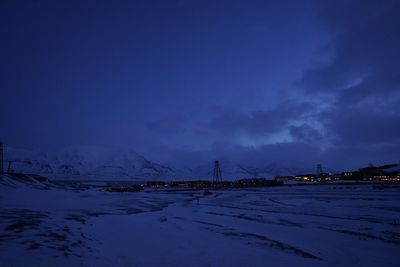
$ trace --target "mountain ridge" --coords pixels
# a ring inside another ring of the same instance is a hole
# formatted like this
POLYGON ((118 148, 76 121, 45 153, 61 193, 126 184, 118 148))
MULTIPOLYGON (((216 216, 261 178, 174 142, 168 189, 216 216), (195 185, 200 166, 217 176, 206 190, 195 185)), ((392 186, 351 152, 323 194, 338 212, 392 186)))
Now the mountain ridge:
MULTIPOLYGON (((213 173, 213 161, 203 163, 196 166, 188 166, 184 167, 177 164, 169 166, 163 165, 149 160, 135 152, 133 149, 109 149, 85 146, 74 146, 55 153, 42 152, 40 153, 27 150, 21 150, 10 148, 6 149, 5 160, 5 171, 28 173, 45 176, 51 179, 65 179, 116 180, 187 180, 198 179, 207 180, 212 179, 213 173)), ((276 162, 268 163, 262 166, 251 166, 222 159, 221 164, 222 178, 228 180, 232 180, 244 178, 263 177, 272 179, 276 176, 285 175, 293 175, 305 173, 314 173, 316 168, 306 167, 300 164, 293 164, 289 166, 276 162)), ((331 169, 324 169, 328 172, 338 172, 331 169)))

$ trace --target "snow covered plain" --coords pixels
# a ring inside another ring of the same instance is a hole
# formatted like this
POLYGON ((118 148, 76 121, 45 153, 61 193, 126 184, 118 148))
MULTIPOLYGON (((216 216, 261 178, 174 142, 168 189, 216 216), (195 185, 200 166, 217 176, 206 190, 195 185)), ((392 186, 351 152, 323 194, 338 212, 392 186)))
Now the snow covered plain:
POLYGON ((148 190, 132 193, 109 193, 97 188, 84 190, 68 189, 40 183, 21 182, 5 177, 0 182, 0 266, 400 266, 400 187, 384 188, 368 185, 335 185, 280 187, 216 191, 211 196, 204 196, 198 191, 174 191, 148 190))

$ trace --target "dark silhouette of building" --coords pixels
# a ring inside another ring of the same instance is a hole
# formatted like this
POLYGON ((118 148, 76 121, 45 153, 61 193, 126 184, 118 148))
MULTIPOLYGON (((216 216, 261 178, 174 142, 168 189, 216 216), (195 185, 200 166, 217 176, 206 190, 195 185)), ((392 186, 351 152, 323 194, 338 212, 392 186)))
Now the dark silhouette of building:
POLYGON ((222 181, 221 170, 220 171, 219 161, 217 160, 216 159, 215 163, 213 175, 213 181, 214 183, 218 183, 222 181))
POLYGON ((294 176, 277 176, 273 179, 276 181, 282 182, 285 183, 296 179, 295 178, 294 176))

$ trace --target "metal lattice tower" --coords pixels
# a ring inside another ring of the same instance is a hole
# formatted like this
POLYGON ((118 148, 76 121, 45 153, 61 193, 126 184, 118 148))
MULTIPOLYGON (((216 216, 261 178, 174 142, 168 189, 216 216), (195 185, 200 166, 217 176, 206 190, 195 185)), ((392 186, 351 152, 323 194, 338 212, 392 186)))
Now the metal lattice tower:
POLYGON ((213 182, 217 183, 222 181, 221 170, 219 165, 219 161, 217 160, 216 159, 215 163, 213 175, 213 182))
POLYGON ((3 155, 3 144, 4 143, 0 142, 0 177, 2 176, 4 172, 3 155))
POLYGON ((316 174, 319 175, 321 175, 323 173, 322 166, 321 164, 317 164, 316 174))

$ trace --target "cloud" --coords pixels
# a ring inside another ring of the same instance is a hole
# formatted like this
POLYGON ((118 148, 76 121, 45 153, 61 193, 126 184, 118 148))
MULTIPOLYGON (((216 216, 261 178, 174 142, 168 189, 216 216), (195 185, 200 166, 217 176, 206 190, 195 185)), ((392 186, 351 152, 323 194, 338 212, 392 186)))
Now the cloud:
POLYGON ((368 146, 372 147, 377 146, 394 144, 400 144, 400 115, 378 113, 367 110, 345 109, 346 110, 339 111, 330 117, 327 125, 328 131, 334 133, 336 140, 335 146, 347 146, 351 147, 356 146, 368 146))
POLYGON ((391 163, 396 164, 400 164, 400 159, 398 151, 400 150, 400 144, 399 143, 395 144, 372 145, 364 146, 357 145, 349 146, 334 146, 330 148, 323 152, 321 156, 320 161, 324 164, 333 168, 344 170, 358 169, 363 166, 366 166, 370 163, 377 165, 381 165, 391 163))
MULTIPOLYGON (((372 162, 378 162, 383 163, 398 160, 396 149, 400 147, 400 55, 398 47, 400 47, 400 33, 399 29, 400 21, 400 1, 358 0, 354 1, 326 1, 320 2, 319 24, 331 37, 324 48, 325 56, 319 55, 318 62, 325 62, 316 65, 304 71, 302 77, 294 82, 304 97, 330 96, 329 108, 322 113, 315 115, 315 122, 323 127, 323 140, 329 140, 330 146, 321 153, 322 160, 338 166, 358 166, 372 162)), ((316 132, 306 124, 299 126, 290 126, 290 133, 293 139, 311 144, 320 137, 320 133, 316 132)))
POLYGON ((313 144, 311 143, 318 143, 323 137, 321 133, 309 125, 304 123, 305 124, 303 124, 299 126, 291 126, 289 127, 289 131, 293 139, 297 141, 313 144))
POLYGON ((174 136, 182 133, 186 131, 187 130, 185 125, 186 119, 186 117, 182 115, 173 115, 169 116, 166 116, 156 120, 151 121, 146 124, 146 128, 157 135, 164 136, 174 136))
POLYGON ((211 120, 210 125, 216 131, 226 134, 234 134, 240 132, 246 133, 251 136, 258 135, 266 135, 278 132, 284 129, 292 121, 300 119, 313 110, 313 105, 310 103, 300 103, 290 100, 282 103, 273 109, 261 110, 257 110, 250 113, 245 113, 233 110, 225 110, 211 120))
POLYGON ((185 165, 191 167, 195 167, 203 164, 207 162, 211 162, 216 159, 224 161, 229 161, 245 165, 256 167, 264 167, 272 163, 278 163, 284 165, 291 166, 294 164, 298 165, 313 166, 318 163, 322 152, 319 148, 309 144, 298 142, 277 143, 265 145, 258 147, 245 146, 228 142, 216 142, 209 146, 198 150, 180 149, 171 150, 171 152, 174 156, 174 159, 167 163, 178 166, 185 165))
POLYGON ((336 94, 339 103, 350 103, 359 102, 369 97, 387 97, 387 94, 398 93, 400 88, 400 54, 397 49, 400 45, 400 34, 398 26, 400 22, 400 1, 335 1, 333 2, 325 2, 320 11, 319 21, 330 33, 332 37, 326 47, 332 56, 328 62, 304 71, 302 78, 294 83, 306 93, 331 93, 336 94))
MULTIPOLYGON (((217 158, 225 158, 246 164, 262 166, 272 162, 303 162, 312 166, 318 163, 337 169, 361 167, 371 162, 378 164, 397 162, 400 143, 400 55, 398 51, 400 46, 400 1, 357 0, 353 1, 318 1, 319 14, 316 23, 330 37, 322 49, 324 54, 316 54, 316 62, 323 62, 304 70, 302 77, 294 82, 297 90, 284 97, 292 98, 294 93, 302 100, 291 100, 279 99, 280 103, 274 107, 249 111, 249 107, 236 107, 216 110, 210 116, 209 112, 201 118, 209 123, 201 124, 194 122, 202 134, 196 134, 191 140, 196 143, 204 137, 210 142, 202 147, 181 149, 169 153, 177 159, 191 161, 194 165, 198 161, 217 158), (254 146, 240 142, 234 137, 243 135, 250 140, 262 140, 254 146), (272 140, 271 136, 289 134, 289 140, 272 140)), ((186 126, 188 133, 194 129, 186 126)), ((168 128, 171 124, 160 128, 168 128)))

